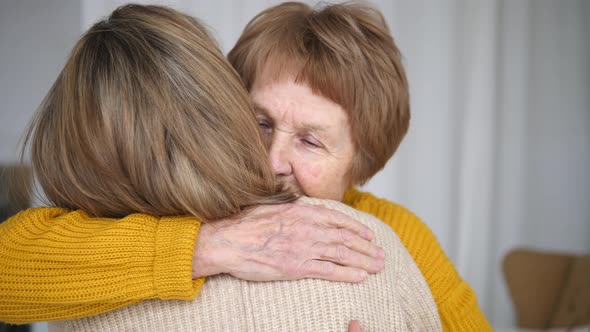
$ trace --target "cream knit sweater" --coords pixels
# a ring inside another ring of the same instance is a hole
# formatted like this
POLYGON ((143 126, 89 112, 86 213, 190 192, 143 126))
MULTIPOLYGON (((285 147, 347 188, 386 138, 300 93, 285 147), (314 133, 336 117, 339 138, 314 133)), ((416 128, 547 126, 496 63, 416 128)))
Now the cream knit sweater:
POLYGON ((359 320, 365 332, 370 331, 442 331, 441 325, 436 306, 426 282, 406 249, 389 227, 374 217, 334 201, 304 198, 308 203, 321 204, 344 213, 365 224, 376 232, 374 242, 382 247, 386 254, 384 272, 369 276, 367 280, 359 284, 338 283, 322 280, 308 279, 296 281, 256 282, 243 281, 227 275, 219 275, 208 278, 198 298, 192 301, 173 301, 149 300, 110 312, 87 318, 49 323, 50 331, 265 331, 347 331, 348 322, 352 319, 359 320))

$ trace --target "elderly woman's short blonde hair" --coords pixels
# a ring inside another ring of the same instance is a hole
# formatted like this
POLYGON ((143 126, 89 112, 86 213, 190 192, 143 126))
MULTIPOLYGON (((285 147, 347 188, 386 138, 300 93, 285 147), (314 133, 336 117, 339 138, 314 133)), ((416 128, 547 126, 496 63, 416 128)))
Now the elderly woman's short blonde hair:
POLYGON ((51 204, 62 207, 85 210, 93 215, 116 217, 138 212, 156 215, 176 215, 189 214, 208 219, 215 219, 237 213, 246 206, 264 203, 284 202, 293 196, 283 192, 274 177, 263 141, 260 135, 248 94, 238 76, 202 25, 195 19, 165 7, 129 5, 116 9, 110 16, 91 27, 75 45, 64 67, 40 107, 32 123, 24 146, 30 145, 33 170, 51 204))
POLYGON ((350 170, 351 184, 364 183, 383 167, 399 146, 409 127, 410 113, 408 85, 400 53, 380 12, 365 5, 348 3, 323 6, 315 10, 303 3, 289 2, 269 8, 252 19, 227 57, 245 82, 247 88, 251 89, 256 79, 263 72, 271 72, 276 80, 295 75, 296 81, 308 84, 313 91, 341 105, 348 113, 357 155, 350 170))

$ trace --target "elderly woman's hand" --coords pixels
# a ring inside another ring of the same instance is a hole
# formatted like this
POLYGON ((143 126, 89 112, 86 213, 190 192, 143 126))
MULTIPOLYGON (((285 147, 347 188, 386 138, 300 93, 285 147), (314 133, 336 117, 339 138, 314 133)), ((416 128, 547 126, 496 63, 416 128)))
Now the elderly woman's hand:
POLYGON ((384 251, 369 241, 374 237, 372 231, 361 223, 341 213, 322 207, 300 202, 289 204, 260 206, 234 218, 203 224, 198 238, 193 261, 193 278, 222 273, 228 273, 240 279, 256 281, 285 280, 293 280, 305 278, 316 278, 334 281, 349 282, 361 282, 366 278, 368 273, 377 273, 383 269, 384 251))
POLYGON ((363 332, 362 327, 361 329, 360 323, 356 320, 351 320, 348 327, 348 332, 363 332))

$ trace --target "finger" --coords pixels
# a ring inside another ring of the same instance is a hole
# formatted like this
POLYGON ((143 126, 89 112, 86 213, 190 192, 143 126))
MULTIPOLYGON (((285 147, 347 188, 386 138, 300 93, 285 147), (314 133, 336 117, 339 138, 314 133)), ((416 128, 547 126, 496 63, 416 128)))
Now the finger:
POLYGON ((371 257, 381 259, 383 260, 385 257, 385 251, 379 246, 362 238, 356 237, 349 241, 343 242, 343 246, 344 245, 352 250, 371 257))
POLYGON ((341 266, 331 262, 318 260, 309 260, 301 267, 305 278, 314 278, 332 281, 341 282, 358 283, 364 281, 368 275, 366 271, 362 269, 351 267, 341 266))
POLYGON ((326 261, 337 263, 344 266, 360 268, 370 273, 375 273, 380 272, 383 268, 384 260, 382 259, 366 256, 350 249, 343 245, 325 244, 324 243, 312 246, 317 258, 326 261))
POLYGON ((356 220, 350 217, 345 214, 338 211, 329 209, 324 207, 317 206, 314 208, 318 209, 327 210, 325 211, 327 219, 327 225, 350 230, 358 234, 365 239, 370 241, 374 239, 374 232, 370 228, 356 220))
POLYGON ((376 258, 384 258, 385 254, 383 249, 377 245, 361 237, 357 234, 345 229, 327 229, 321 232, 322 242, 326 243, 341 244, 361 254, 376 258))
POLYGON ((362 332, 362 329, 359 322, 356 320, 351 320, 349 324, 348 331, 349 332, 362 332))
POLYGON ((299 200, 298 200, 291 204, 298 210, 297 212, 299 216, 304 216, 309 220, 328 226, 348 229, 358 234, 362 237, 368 240, 372 240, 374 237, 374 233, 370 228, 345 214, 321 205, 315 205, 299 200))

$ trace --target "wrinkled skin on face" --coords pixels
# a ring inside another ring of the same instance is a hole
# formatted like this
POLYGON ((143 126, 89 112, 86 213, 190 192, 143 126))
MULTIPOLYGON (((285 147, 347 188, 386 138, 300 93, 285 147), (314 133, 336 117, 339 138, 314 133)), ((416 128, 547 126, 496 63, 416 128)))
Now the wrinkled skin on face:
POLYGON ((251 96, 256 108, 258 123, 269 146, 270 157, 273 169, 280 180, 308 196, 342 201, 344 192, 351 184, 350 171, 355 151, 348 116, 343 108, 329 99, 314 93, 306 83, 296 83, 293 79, 271 80, 262 77, 256 80, 251 91, 251 96))

